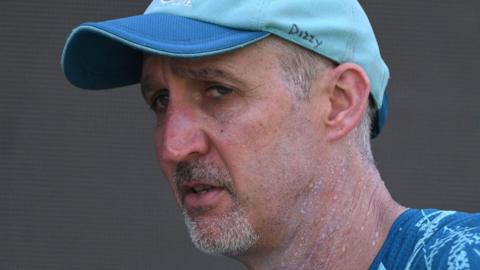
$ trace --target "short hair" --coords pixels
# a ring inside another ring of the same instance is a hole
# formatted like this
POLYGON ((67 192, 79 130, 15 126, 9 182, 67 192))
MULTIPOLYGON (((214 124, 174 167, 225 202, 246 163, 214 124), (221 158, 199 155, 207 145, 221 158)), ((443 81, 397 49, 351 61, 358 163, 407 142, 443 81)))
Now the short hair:
POLYGON ((368 163, 374 163, 374 159, 371 147, 371 134, 373 126, 372 125, 372 121, 374 117, 376 110, 374 106, 373 99, 369 98, 368 106, 360 123, 354 131, 359 144, 361 153, 362 155, 368 163))
POLYGON ((309 100, 311 93, 311 87, 313 82, 320 73, 328 68, 336 67, 338 64, 312 51, 303 48, 296 44, 274 37, 269 39, 269 44, 279 49, 280 54, 278 58, 279 59, 281 68, 285 79, 290 89, 294 90, 294 96, 299 100, 309 100))
MULTIPOLYGON (((313 81, 319 74, 327 69, 337 67, 337 63, 312 51, 303 48, 293 43, 285 41, 279 38, 273 37, 266 40, 267 45, 273 46, 279 49, 280 54, 278 57, 285 81, 298 101, 308 101, 311 95, 313 81)), ((370 97, 368 106, 360 123, 351 133, 352 138, 359 147, 363 159, 369 163, 374 163, 370 140, 371 136, 372 120, 375 110, 374 106, 370 97)))

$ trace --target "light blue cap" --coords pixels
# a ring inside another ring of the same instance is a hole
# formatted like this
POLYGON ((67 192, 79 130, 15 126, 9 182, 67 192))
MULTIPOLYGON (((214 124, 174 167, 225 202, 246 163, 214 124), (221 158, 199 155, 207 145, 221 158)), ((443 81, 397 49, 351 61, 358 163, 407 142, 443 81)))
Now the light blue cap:
POLYGON ((161 0, 153 0, 143 15, 100 22, 85 23, 74 29, 67 40, 62 56, 62 66, 67 79, 75 86, 86 89, 106 89, 140 83, 143 52, 181 58, 206 57, 238 49, 264 38, 271 34, 313 51, 338 63, 354 62, 364 69, 371 81, 371 96, 377 109, 372 129, 372 137, 376 136, 383 127, 387 112, 387 100, 385 90, 389 77, 389 71, 381 56, 375 35, 367 17, 357 0, 161 0))

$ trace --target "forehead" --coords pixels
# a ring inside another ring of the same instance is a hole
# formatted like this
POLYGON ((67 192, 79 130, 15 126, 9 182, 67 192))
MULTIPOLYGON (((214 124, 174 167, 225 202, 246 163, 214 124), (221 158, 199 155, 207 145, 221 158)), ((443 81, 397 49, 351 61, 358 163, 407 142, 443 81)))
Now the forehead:
POLYGON ((278 66, 279 50, 273 46, 268 46, 269 42, 260 41, 259 42, 232 52, 210 57, 186 59, 187 58, 175 58, 146 54, 144 57, 142 73, 142 84, 146 84, 159 77, 161 78, 167 71, 180 77, 185 77, 195 79, 200 79, 213 80, 216 78, 240 79, 245 76, 260 72, 264 75, 268 72, 275 72, 278 66))

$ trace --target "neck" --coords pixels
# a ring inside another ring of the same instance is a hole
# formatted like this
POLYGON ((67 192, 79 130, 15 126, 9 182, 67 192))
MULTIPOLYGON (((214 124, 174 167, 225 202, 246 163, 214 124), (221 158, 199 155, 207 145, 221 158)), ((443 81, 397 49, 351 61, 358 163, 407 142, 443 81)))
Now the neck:
POLYGON ((277 269, 368 269, 382 245, 393 222, 405 209, 394 201, 389 194, 374 165, 365 166, 364 161, 353 162, 349 160, 348 170, 342 169, 335 172, 335 178, 331 177, 327 185, 317 185, 303 198, 298 203, 290 215, 289 220, 296 220, 293 225, 289 224, 284 242, 274 249, 262 252, 252 252, 256 255, 248 254, 239 258, 250 270, 277 269))

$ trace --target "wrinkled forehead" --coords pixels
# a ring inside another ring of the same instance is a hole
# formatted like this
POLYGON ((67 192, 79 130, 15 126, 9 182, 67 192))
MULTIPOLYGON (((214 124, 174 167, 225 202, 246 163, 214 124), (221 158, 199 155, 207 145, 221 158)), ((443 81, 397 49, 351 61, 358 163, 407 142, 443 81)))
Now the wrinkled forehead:
POLYGON ((211 56, 192 58, 172 57, 148 53, 144 53, 143 56, 144 63, 153 59, 156 61, 162 61, 177 65, 193 65, 212 64, 216 63, 221 64, 226 64, 230 62, 237 62, 242 63, 247 61, 241 61, 253 57, 263 61, 270 58, 272 59, 280 54, 280 48, 275 45, 274 38, 270 37, 236 50, 223 53, 211 56))
POLYGON ((177 77, 187 79, 207 81, 216 81, 220 79, 227 79, 240 82, 239 73, 238 71, 245 68, 226 57, 219 59, 220 58, 197 59, 182 59, 151 55, 145 55, 143 60, 141 84, 143 88, 156 81, 157 80, 161 80, 165 81, 166 74, 171 74, 177 77))
POLYGON ((268 42, 261 41, 246 47, 220 55, 198 58, 177 58, 151 54, 144 54, 143 58, 142 73, 142 84, 146 83, 154 76, 158 76, 166 71, 178 76, 195 79, 213 80, 216 78, 225 78, 233 80, 238 80, 244 75, 251 75, 252 72, 261 71, 277 72, 279 60, 281 54, 276 46, 270 46, 268 42))
POLYGON ((274 48, 266 48, 254 46, 250 46, 231 53, 215 56, 202 58, 190 59, 175 58, 155 55, 144 55, 143 61, 141 83, 141 88, 143 96, 147 99, 160 88, 169 89, 176 83, 180 83, 179 79, 191 83, 216 83, 228 86, 235 89, 242 90, 238 93, 248 94, 259 93, 256 89, 260 89, 267 84, 273 88, 282 88, 287 87, 284 78, 284 74, 279 64, 279 58, 276 54, 274 48))

